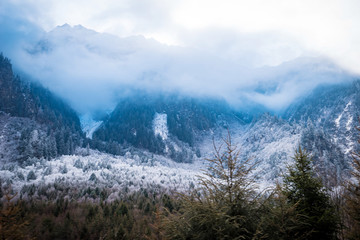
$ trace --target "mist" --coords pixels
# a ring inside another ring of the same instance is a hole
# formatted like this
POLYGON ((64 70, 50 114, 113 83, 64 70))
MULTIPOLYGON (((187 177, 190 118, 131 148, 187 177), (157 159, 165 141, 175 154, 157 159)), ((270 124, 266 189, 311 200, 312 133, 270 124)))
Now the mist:
POLYGON ((79 25, 72 26, 65 24, 47 32, 29 19, 17 16, 4 15, 0 17, 0 51, 12 60, 15 70, 33 81, 38 81, 66 101, 81 115, 102 111, 111 111, 119 99, 134 91, 147 91, 152 93, 165 92, 175 92, 193 96, 210 96, 223 98, 233 106, 240 109, 251 103, 261 105, 271 111, 280 112, 297 99, 306 94, 320 84, 338 83, 351 80, 354 76, 341 68, 327 57, 306 48, 294 38, 283 33, 270 31, 258 33, 239 34, 227 29, 208 29, 189 35, 186 41, 192 44, 175 46, 162 43, 152 38, 147 38, 141 35, 122 37, 106 33, 100 33, 79 25))

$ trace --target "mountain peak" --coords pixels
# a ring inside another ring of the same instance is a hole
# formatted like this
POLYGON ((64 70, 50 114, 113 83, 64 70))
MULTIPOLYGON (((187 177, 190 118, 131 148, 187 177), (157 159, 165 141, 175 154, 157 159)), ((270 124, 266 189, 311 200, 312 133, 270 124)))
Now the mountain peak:
POLYGON ((70 24, 66 23, 60 26, 55 27, 54 29, 49 32, 52 33, 56 33, 60 32, 64 33, 65 32, 69 35, 73 35, 73 34, 78 32, 82 34, 91 33, 99 33, 95 31, 87 28, 82 25, 78 24, 78 25, 71 26, 70 24))
POLYGON ((67 23, 64 24, 60 26, 60 25, 55 28, 71 28, 71 26, 67 23))

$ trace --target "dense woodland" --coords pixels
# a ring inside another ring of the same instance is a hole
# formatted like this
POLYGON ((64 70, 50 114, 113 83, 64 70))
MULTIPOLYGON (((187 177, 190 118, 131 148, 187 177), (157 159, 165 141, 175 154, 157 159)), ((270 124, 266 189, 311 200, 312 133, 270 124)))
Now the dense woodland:
POLYGON ((15 151, 10 155, 1 157, 10 161, 24 162, 27 158, 35 157, 39 158, 43 157, 48 159, 65 154, 73 154, 76 147, 83 144, 83 135, 77 114, 65 103, 39 84, 34 82, 27 82, 22 80, 13 74, 12 66, 9 59, 0 54, 0 126, 2 130, 7 132, 9 145, 10 148, 16 146, 15 151))
MULTIPOLYGON (((250 174, 256 166, 249 160, 240 160, 241 151, 232 145, 230 135, 220 147, 215 146, 215 156, 208 160, 209 166, 204 177, 199 177, 199 188, 183 193, 171 193, 163 189, 144 189, 134 192, 125 191, 116 201, 107 201, 107 189, 76 189, 69 199, 68 190, 59 188, 50 197, 45 190, 43 196, 32 198, 30 193, 25 200, 16 198, 16 193, 11 193, 11 189, 2 189, 0 193, 2 197, 0 219, 0 234, 1 239, 174 239, 360 239, 360 153, 353 153, 353 180, 344 182, 337 190, 326 189, 315 171, 310 153, 300 147, 296 151, 293 158, 293 163, 283 177, 283 183, 278 183, 274 188, 261 191, 257 189, 255 180, 250 174), (78 197, 84 194, 90 196, 87 201, 79 201, 78 197)), ((31 188, 25 191, 32 192, 31 188)))
POLYGON ((160 94, 157 96, 141 92, 120 101, 110 116, 104 119, 104 123, 94 133, 93 138, 90 144, 92 148, 98 149, 113 154, 122 154, 124 147, 129 146, 147 150, 153 153, 165 155, 178 162, 191 162, 193 153, 197 151, 195 144, 203 132, 208 131, 216 126, 219 118, 223 118, 224 123, 232 117, 239 115, 238 118, 250 121, 250 117, 236 113, 223 101, 208 99, 196 99, 184 96, 160 94), (155 135, 153 129, 153 121, 155 113, 166 113, 167 125, 170 139, 164 140, 159 135, 155 135), (175 148, 181 148, 176 152, 175 148))
MULTIPOLYGON (((204 177, 198 177, 199 184, 185 192, 172 192, 164 188, 142 188, 135 192, 125 188, 116 200, 108 198, 110 190, 105 187, 74 188, 55 183, 48 186, 25 185, 19 193, 11 190, 11 181, 6 183, 0 182, 0 239, 7 239, 360 239, 360 153, 353 153, 352 180, 343 181, 337 173, 348 167, 339 146, 329 139, 328 135, 314 125, 316 118, 312 119, 310 114, 302 112, 309 119, 301 137, 301 145, 294 154, 293 163, 275 187, 263 190, 258 190, 256 180, 251 173, 258 167, 242 156, 242 152, 233 145, 229 136, 221 146, 215 146, 215 157, 208 159, 209 166, 204 177)), ((3 142, 5 151, 0 152, 0 159, 26 165, 41 159, 51 159, 57 156, 74 153, 77 146, 87 146, 115 154, 124 154, 130 147, 146 149, 153 153, 167 154, 171 159, 180 162, 190 161, 197 150, 194 146, 196 136, 214 127, 214 122, 235 114, 223 103, 207 101, 197 102, 184 98, 162 97, 150 100, 143 95, 129 103, 127 99, 120 102, 113 114, 104 120, 105 124, 94 135, 94 140, 86 139, 81 130, 79 119, 75 112, 62 101, 37 84, 24 82, 14 75, 9 59, 0 55, 0 128, 7 133, 3 142), (154 114, 165 110, 167 114, 167 126, 172 139, 167 142, 154 134, 152 127, 154 114), (165 144, 169 148, 167 153, 163 153, 165 144), (174 149, 175 145, 182 150, 177 153, 174 149)), ((261 132, 248 141, 254 144, 267 137, 261 132)), ((28 181, 37 178, 31 170, 27 176, 16 176, 28 181)), ((234 116, 250 122, 251 118, 244 116, 234 116)), ((319 123, 331 128, 326 119, 319 123)), ((97 177, 93 174, 89 180, 95 182, 97 177)), ((320 112, 312 109, 312 114, 320 112)), ((253 126, 262 122, 257 120, 253 126)))

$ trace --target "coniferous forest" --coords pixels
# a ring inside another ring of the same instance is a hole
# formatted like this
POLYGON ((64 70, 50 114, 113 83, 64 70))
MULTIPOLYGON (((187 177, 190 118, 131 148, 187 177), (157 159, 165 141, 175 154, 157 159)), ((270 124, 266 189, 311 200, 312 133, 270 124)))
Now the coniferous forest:
MULTIPOLYGON (((264 119, 251 119, 250 115, 235 113, 223 102, 207 100, 198 101, 177 96, 152 98, 145 95, 131 101, 120 102, 112 115, 105 119, 106 123, 95 132, 92 139, 84 138, 78 117, 64 102, 39 85, 24 81, 14 75, 9 59, 0 55, 1 90, 0 101, 2 128, 9 140, 2 142, 9 153, 2 151, 1 156, 4 162, 1 173, 15 172, 14 181, 6 177, 0 177, 0 239, 305 239, 360 239, 360 156, 358 151, 351 152, 352 162, 348 175, 328 174, 334 172, 326 165, 332 163, 338 168, 344 163, 344 156, 327 134, 316 129, 312 121, 308 121, 300 139, 305 148, 300 145, 286 161, 288 165, 273 185, 260 188, 258 172, 260 159, 247 158, 233 141, 229 129, 226 137, 219 142, 213 141, 212 155, 201 156, 197 137, 217 126, 226 130, 232 115, 242 119, 242 124, 261 124, 271 122, 282 125, 281 120, 273 119, 267 114, 264 119), (194 158, 205 160, 202 171, 187 188, 180 177, 172 182, 181 189, 164 184, 164 178, 157 184, 143 184, 147 176, 143 173, 140 184, 131 181, 137 176, 126 177, 121 181, 105 171, 120 174, 113 165, 120 160, 84 161, 88 157, 98 154, 94 149, 138 159, 140 165, 156 167, 153 154, 170 158, 175 162, 191 164, 194 158), (71 167, 82 174, 90 175, 85 184, 62 177, 70 171, 68 163, 62 161, 58 170, 51 159, 71 154, 84 157, 76 160, 71 167), (27 182, 20 188, 13 188, 18 181, 27 182), (162 121, 154 127, 153 115, 162 121), (322 150, 329 149, 328 144, 335 149, 328 154, 322 150), (148 149, 148 153, 141 155, 137 149, 148 149), (104 185, 98 178, 108 179, 109 183, 104 185), (52 175, 56 176, 55 181, 47 183, 52 175), (157 136, 153 127, 162 129, 157 136), (327 162, 323 160, 326 156, 330 158, 327 162), (221 116, 220 126, 217 119, 221 116)), ((265 136, 258 132, 250 141, 255 145, 265 136)), ((356 128, 353 135, 359 134, 360 129, 356 128)), ((295 131, 288 127, 285 131, 295 131)))
POLYGON ((93 188, 71 190, 58 188, 50 194, 45 190, 39 190, 37 196, 32 197, 30 188, 27 198, 14 200, 18 193, 12 193, 10 189, 1 189, 1 197, 6 200, 1 202, 0 229, 1 239, 359 239, 360 235, 360 185, 360 162, 359 153, 353 153, 354 170, 352 172, 353 179, 346 181, 336 192, 326 188, 314 170, 311 154, 300 147, 295 151, 292 162, 283 178, 283 182, 274 187, 258 191, 256 181, 250 174, 257 167, 248 160, 243 161, 240 157, 242 151, 234 146, 229 135, 221 146, 215 146, 215 154, 212 159, 207 159, 209 167, 199 179, 199 187, 187 192, 169 192, 164 189, 144 189, 134 192, 126 192, 119 198, 114 201, 107 201, 108 195, 107 189, 93 188), (79 201, 81 194, 92 196, 85 201, 79 201))
POLYGON ((0 240, 54 239, 205 240, 360 240, 360 64, 360 1, 352 0, 335 1, 233 0, 183 0, 179 1, 151 0, 60 1, 0 0, 0 240))

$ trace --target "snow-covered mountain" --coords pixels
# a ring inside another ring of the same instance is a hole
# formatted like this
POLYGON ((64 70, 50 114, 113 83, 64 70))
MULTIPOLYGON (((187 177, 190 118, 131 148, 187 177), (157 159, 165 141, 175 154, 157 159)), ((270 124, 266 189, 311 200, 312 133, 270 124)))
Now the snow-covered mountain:
POLYGON ((100 147, 110 141, 112 145, 120 153, 123 146, 131 146, 166 156, 178 162, 190 162, 203 158, 211 157, 213 150, 213 138, 217 144, 221 145, 221 140, 229 130, 235 143, 241 148, 244 158, 251 158, 258 164, 254 172, 264 183, 281 179, 282 175, 291 163, 293 154, 298 146, 302 146, 312 154, 317 171, 329 186, 336 185, 342 179, 348 176, 348 171, 351 167, 351 152, 356 150, 357 133, 355 129, 359 115, 359 80, 349 83, 342 83, 321 85, 308 94, 291 105, 281 114, 267 113, 247 114, 238 110, 236 111, 224 102, 214 99, 208 100, 175 96, 143 95, 134 96, 121 101, 114 111, 94 133, 93 147, 113 153, 117 151, 100 147))
MULTIPOLYGON (((257 164, 254 173, 264 186, 281 179, 281 175, 291 163, 295 148, 300 145, 312 153, 317 170, 327 184, 331 186, 338 184, 339 180, 347 176, 351 160, 350 153, 358 147, 356 143, 358 135, 354 129, 360 114, 360 81, 349 81, 351 76, 327 60, 304 58, 294 60, 279 66, 259 68, 251 74, 243 69, 237 72, 252 84, 240 84, 229 88, 225 79, 222 84, 214 83, 214 79, 226 78, 227 67, 222 68, 224 76, 215 75, 220 69, 212 69, 213 64, 226 65, 223 61, 214 60, 204 63, 210 72, 209 80, 200 82, 203 87, 199 93, 182 84, 180 80, 193 79, 193 76, 204 78, 209 76, 198 75, 196 70, 188 71, 188 49, 180 56, 177 48, 170 47, 171 51, 155 41, 141 37, 121 38, 92 31, 81 26, 72 27, 65 25, 43 35, 42 39, 27 49, 28 57, 40 65, 34 69, 34 78, 50 78, 50 74, 59 73, 63 67, 45 59, 61 58, 64 54, 76 50, 75 60, 83 63, 82 71, 76 75, 68 69, 49 83, 58 83, 60 78, 77 77, 85 84, 94 77, 115 83, 106 86, 117 94, 103 94, 105 101, 95 100, 104 89, 95 84, 92 92, 86 92, 85 101, 97 102, 104 107, 103 111, 94 119, 91 111, 79 117, 68 105, 40 85, 21 80, 14 76, 9 60, 1 56, 0 103, 0 159, 2 164, 20 164, 28 161, 37 168, 35 172, 43 178, 47 178, 40 169, 48 166, 44 158, 55 162, 65 158, 74 161, 78 154, 82 161, 90 161, 92 154, 79 154, 79 150, 94 153, 93 149, 100 151, 94 161, 111 158, 113 162, 129 159, 145 159, 136 162, 140 165, 144 162, 176 162, 183 166, 202 165, 203 159, 213 156, 213 140, 218 146, 229 131, 241 150, 243 158, 252 158, 257 164), (92 73, 94 62, 106 67, 104 76, 103 69, 92 73), (145 65, 155 54, 160 54, 162 59, 145 65), (134 68, 137 64, 143 67, 126 74, 120 71, 134 68), (179 74, 186 71, 186 78, 175 79, 173 73, 179 74), (116 105, 110 113, 111 105, 116 105), (283 98, 286 103, 277 100, 283 98)), ((61 94, 76 109, 84 108, 78 96, 73 98, 76 89, 83 86, 73 85, 71 79, 68 87, 75 89, 61 94)), ((139 174, 132 174, 131 178, 137 179, 139 174)), ((22 70, 29 75, 26 65, 22 70)), ((89 181, 82 177, 83 182, 89 181)), ((17 168, 13 166, 5 169, 17 168)))
POLYGON ((115 154, 121 154, 121 149, 128 145, 162 155, 167 156, 178 162, 191 162, 195 156, 199 157, 199 142, 204 136, 218 128, 226 128, 229 123, 235 122, 243 124, 250 121, 251 117, 247 115, 234 111, 225 101, 216 99, 206 98, 196 98, 172 94, 152 93, 152 94, 137 93, 120 101, 115 109, 94 132, 93 136, 92 147, 115 154), (111 142, 111 146, 107 143, 111 142))
POLYGON ((9 59, 0 54, 0 162, 21 162, 33 157, 50 159, 65 154, 72 154, 76 147, 80 146, 83 139, 83 134, 81 130, 79 118, 73 109, 72 109, 62 100, 43 87, 38 83, 26 81, 15 76, 12 70, 12 66, 9 59))
POLYGON ((18 70, 38 80, 46 87, 67 101, 78 112, 84 114, 112 110, 117 104, 119 100, 135 90, 172 93, 176 92, 194 97, 203 96, 210 96, 223 99, 235 106, 248 111, 269 109, 273 111, 280 111, 287 107, 294 101, 313 89, 320 84, 348 81, 354 77, 330 60, 315 54, 301 56, 275 66, 247 66, 226 58, 195 48, 164 45, 154 40, 140 36, 120 37, 91 30, 80 25, 72 26, 65 24, 48 32, 44 31, 36 35, 37 39, 30 41, 26 38, 22 39, 25 45, 15 46, 10 56, 18 70))
POLYGON ((286 171, 286 166, 291 164, 291 157, 294 153, 294 150, 300 145, 312 154, 317 171, 328 185, 336 185, 342 177, 348 177, 348 171, 351 167, 351 152, 360 150, 357 141, 359 135, 355 128, 359 124, 358 119, 360 115, 360 97, 359 80, 348 83, 342 83, 321 85, 316 88, 306 96, 300 99, 288 107, 286 111, 280 115, 265 114, 253 120, 237 137, 238 141, 243 148, 245 156, 253 156, 259 164, 259 174, 267 179, 275 179, 280 177, 279 173, 286 171))

